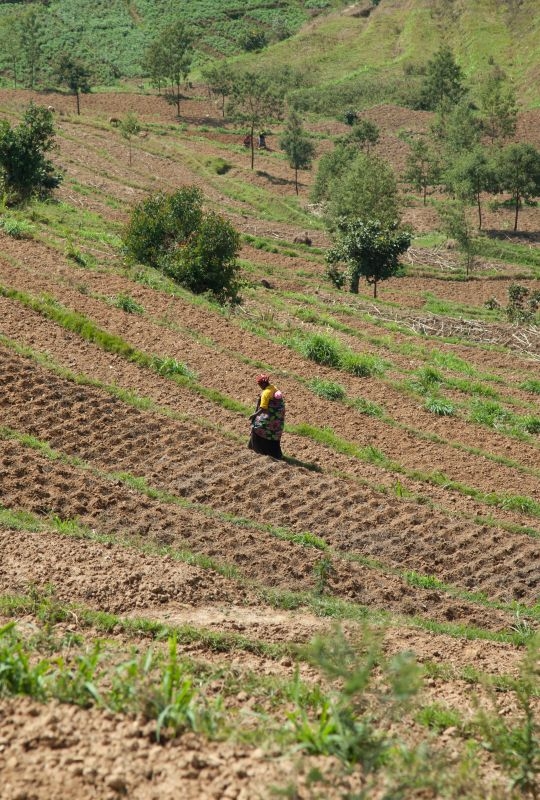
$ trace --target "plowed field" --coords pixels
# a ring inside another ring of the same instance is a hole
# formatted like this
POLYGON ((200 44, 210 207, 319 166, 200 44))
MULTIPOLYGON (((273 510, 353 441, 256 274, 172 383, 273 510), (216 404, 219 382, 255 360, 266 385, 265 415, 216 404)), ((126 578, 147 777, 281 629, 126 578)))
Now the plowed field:
MULTIPOLYGON (((0 230, 0 551, 0 799, 228 798, 537 797, 537 774, 509 789, 520 767, 487 750, 478 710, 495 708, 510 730, 520 728, 525 712, 513 680, 529 680, 532 726, 537 724, 538 690, 532 644, 540 613, 540 332, 534 324, 518 326, 484 307, 490 297, 505 305, 512 281, 539 290, 540 212, 533 206, 521 211, 522 237, 507 237, 520 257, 481 259, 471 281, 454 280, 459 255, 443 248, 414 247, 404 276, 381 284, 377 302, 366 285, 357 297, 333 290, 324 278, 326 233, 307 205, 312 173, 302 172, 299 201, 274 130, 251 172, 240 132, 222 122, 212 105, 198 96, 184 102, 180 126, 162 98, 128 94, 84 95, 80 119, 72 115, 72 98, 45 94, 38 101, 54 105, 59 147, 54 157, 67 173, 55 203, 33 203, 21 239, 0 230), (241 256, 245 280, 242 304, 231 311, 171 285, 153 272, 124 264, 119 237, 131 204, 155 189, 168 190, 192 182, 246 235, 241 256), (276 462, 248 451, 249 418, 256 399, 255 374, 268 370, 288 400, 283 462, 276 462), (378 736, 354 731, 360 755, 344 751, 344 731, 323 730, 325 715, 342 706, 355 657, 365 659, 372 680, 348 699, 357 719, 369 719, 391 748, 371 763, 378 736), (379 368, 365 378, 309 360, 298 343, 313 333, 330 335, 352 351, 375 359, 379 368), (127 145, 108 120, 132 109, 145 127, 128 165, 127 145), (385 689, 398 671, 411 693, 416 679, 405 652, 414 654, 422 686, 409 702, 385 689), (329 669, 319 642, 328 642, 339 668, 329 669), (221 177, 211 166, 216 158, 225 158, 231 169, 221 177), (312 247, 293 244, 303 230, 310 234, 312 247), (331 399, 323 386, 340 386, 340 399, 331 399)), ((428 115, 385 106, 370 113, 382 132, 380 151, 401 169, 406 153, 398 131, 426 129, 428 115)), ((419 233, 432 230, 436 212, 418 200, 407 205, 406 216, 419 233)), ((31 93, 1 91, 0 113, 15 120, 31 93)), ((311 124, 323 153, 343 126, 311 124)), ((507 226, 508 209, 490 210, 485 225, 493 233, 507 226)), ((530 111, 520 127, 523 137, 540 119, 530 111)))

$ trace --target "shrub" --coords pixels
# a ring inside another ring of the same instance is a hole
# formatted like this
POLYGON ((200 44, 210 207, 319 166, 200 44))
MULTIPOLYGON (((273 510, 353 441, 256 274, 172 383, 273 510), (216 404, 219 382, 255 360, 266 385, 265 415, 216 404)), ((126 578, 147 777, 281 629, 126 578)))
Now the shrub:
POLYGON ((32 238, 32 236, 34 229, 31 225, 22 220, 18 220, 11 217, 5 217, 0 220, 0 226, 5 233, 15 239, 21 239, 32 238))
POLYGON ((240 284, 237 274, 238 268, 236 258, 240 248, 240 236, 230 223, 218 214, 211 212, 202 219, 198 229, 171 256, 165 264, 165 271, 179 283, 197 295, 208 291, 221 303, 238 301, 240 284))
POLYGON ((204 212, 202 207, 203 195, 196 186, 185 186, 169 196, 162 193, 151 196, 135 207, 130 220, 124 232, 123 241, 128 258, 159 269, 196 294, 208 292, 220 302, 238 302, 240 282, 238 276, 239 267, 236 260, 240 247, 240 236, 229 222, 215 212, 204 212))
POLYGON ((110 300, 111 305, 128 313, 143 314, 144 312, 144 307, 138 303, 131 297, 128 295, 120 294, 110 300))

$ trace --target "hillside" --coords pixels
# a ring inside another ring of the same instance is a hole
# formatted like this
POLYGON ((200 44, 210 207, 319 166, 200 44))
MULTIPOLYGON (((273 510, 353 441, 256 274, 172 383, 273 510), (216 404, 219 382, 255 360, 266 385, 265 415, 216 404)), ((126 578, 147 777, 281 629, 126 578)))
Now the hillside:
MULTIPOLYGON (((43 80, 57 53, 66 50, 88 60, 101 84, 140 76, 143 52, 158 30, 175 16, 184 16, 195 33, 197 51, 194 72, 210 58, 234 57, 259 68, 286 63, 299 68, 308 79, 312 88, 303 93, 305 104, 332 116, 332 104, 364 106, 385 101, 407 103, 427 60, 443 43, 450 46, 472 87, 492 60, 509 72, 524 108, 539 105, 540 65, 540 14, 536 0, 485 0, 473 3, 461 0, 381 0, 376 6, 367 0, 354 4, 316 0, 247 0, 240 5, 236 0, 192 0, 188 3, 174 3, 169 0, 117 0, 93 2, 86 0, 53 0, 45 5, 29 4, 42 12, 37 34, 44 56, 43 80), (261 52, 244 54, 243 41, 249 31, 262 31, 268 44, 261 52)), ((2 18, 7 23, 22 5, 10 2, 0 6, 0 41, 5 42, 0 57, 0 69, 11 86, 13 23, 1 27, 2 18)))
MULTIPOLYGON (((181 105, 181 120, 157 94, 127 91, 85 94, 78 117, 70 96, 0 89, 1 118, 16 120, 30 99, 54 105, 58 147, 53 157, 66 173, 54 200, 2 211, 0 218, 0 762, 2 800, 92 800, 200 798, 330 800, 368 798, 528 800, 538 794, 538 637, 540 569, 540 326, 510 323, 504 310, 512 282, 540 290, 540 211, 534 203, 522 208, 519 234, 511 234, 512 210, 501 203, 486 205, 485 232, 473 274, 467 281, 459 255, 437 230, 435 207, 407 191, 404 217, 416 230, 401 276, 381 283, 377 301, 365 282, 356 296, 337 290, 325 279, 327 232, 308 202, 314 172, 301 171, 299 197, 274 126, 251 171, 241 131, 224 120, 197 85, 181 105), (241 233, 242 303, 229 309, 182 289, 153 269, 125 262, 120 235, 134 203, 156 190, 171 191, 187 183, 202 188, 207 206, 227 216, 241 233), (257 389, 255 375, 267 370, 287 398, 287 421, 281 462, 255 455, 246 446, 257 389), (134 111, 143 124, 129 164, 127 144, 109 118, 134 111), (312 343, 322 340, 348 358, 320 364, 312 343), (304 231, 312 245, 293 242, 304 231)), ((387 103, 368 111, 382 131, 377 150, 399 169, 405 152, 400 130, 427 130, 432 116, 387 103)), ((321 156, 347 128, 337 120, 311 119, 305 124, 321 156)), ((539 112, 530 109, 519 118, 518 136, 539 135, 539 112)), ((365 27, 396 4, 382 2, 365 27)))

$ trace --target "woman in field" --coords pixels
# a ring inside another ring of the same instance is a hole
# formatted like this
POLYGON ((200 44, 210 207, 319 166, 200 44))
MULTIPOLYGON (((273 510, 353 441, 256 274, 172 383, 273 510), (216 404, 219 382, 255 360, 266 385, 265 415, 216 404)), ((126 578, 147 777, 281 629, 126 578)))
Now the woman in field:
POLYGON ((258 453, 270 456, 276 459, 282 459, 280 442, 284 426, 285 414, 285 403, 281 392, 277 390, 275 386, 271 384, 269 376, 265 374, 260 374, 257 379, 257 383, 261 390, 255 412, 250 416, 251 426, 251 433, 248 447, 258 453))

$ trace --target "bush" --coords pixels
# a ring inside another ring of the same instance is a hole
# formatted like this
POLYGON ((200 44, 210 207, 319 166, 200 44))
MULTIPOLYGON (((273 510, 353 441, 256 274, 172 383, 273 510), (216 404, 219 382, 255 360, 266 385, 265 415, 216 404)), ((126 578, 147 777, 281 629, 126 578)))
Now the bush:
POLYGON ((161 193, 151 196, 134 208, 131 218, 124 232, 123 241, 128 258, 161 270, 182 286, 197 294, 208 292, 220 302, 237 302, 240 283, 238 276, 239 267, 236 260, 240 247, 240 236, 227 220, 214 212, 204 212, 202 207, 203 195, 197 187, 187 186, 170 195, 161 193))
POLYGON ((348 351, 344 351, 341 356, 340 361, 340 368, 358 377, 371 377, 384 374, 385 369, 385 365, 382 360, 374 356, 367 354, 359 354, 348 351))
POLYGON ((61 182, 61 176, 56 173, 54 164, 44 155, 54 147, 54 129, 51 112, 44 107, 30 103, 23 116, 22 122, 14 128, 5 120, 0 121, 0 181, 7 195, 8 203, 15 204, 25 202, 35 195, 41 197, 49 195, 61 182))
POLYGON ((237 274, 239 269, 236 258, 240 248, 240 236, 230 223, 218 214, 212 212, 203 217, 197 230, 171 256, 165 263, 165 271, 176 281, 197 295, 208 291, 221 303, 238 301, 240 284, 237 274))
POLYGON ((341 355, 340 352, 340 346, 339 342, 331 337, 320 334, 313 334, 302 342, 301 347, 303 355, 309 359, 319 364, 334 367, 339 367, 341 355))

